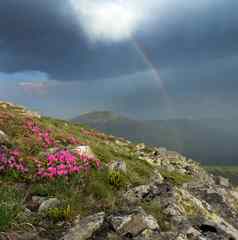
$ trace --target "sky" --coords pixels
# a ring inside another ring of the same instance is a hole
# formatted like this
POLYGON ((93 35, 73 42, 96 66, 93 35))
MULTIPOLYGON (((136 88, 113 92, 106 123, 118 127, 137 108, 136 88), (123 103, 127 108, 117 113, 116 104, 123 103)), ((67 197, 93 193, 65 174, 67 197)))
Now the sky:
POLYGON ((98 110, 109 110, 136 118, 145 119, 233 117, 238 117, 237 105, 238 101, 238 13, 238 0, 202 0, 198 1, 182 0, 24 0, 0 1, 0 99, 24 105, 43 114, 63 118, 72 118, 82 113, 98 110))

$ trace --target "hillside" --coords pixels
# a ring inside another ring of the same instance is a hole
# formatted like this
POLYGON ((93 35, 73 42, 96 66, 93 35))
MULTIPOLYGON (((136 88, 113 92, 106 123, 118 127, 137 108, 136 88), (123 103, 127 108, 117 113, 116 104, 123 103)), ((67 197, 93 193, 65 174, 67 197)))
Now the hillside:
POLYGON ((238 130, 237 119, 230 120, 222 119, 203 119, 199 120, 187 119, 160 120, 148 121, 137 121, 111 113, 110 115, 117 116, 113 118, 109 118, 101 111, 100 118, 96 118, 95 111, 78 117, 73 120, 74 122, 78 121, 98 130, 117 136, 121 136, 136 142, 144 142, 147 144, 167 147, 169 149, 177 151, 196 160, 201 162, 205 165, 238 165, 238 150, 236 146, 238 139, 238 130))
MULTIPOLYGON (((147 146, 143 144, 134 144, 122 138, 115 137, 87 128, 80 124, 44 117, 29 111, 25 108, 4 102, 0 102, 0 185, 0 240, 7 240, 111 240, 212 240, 238 240, 238 190, 231 185, 227 179, 210 175, 196 162, 176 152, 161 147, 157 148, 147 146)), ((109 113, 108 118, 113 118, 109 113)), ((117 117, 113 117, 117 122, 117 117)))

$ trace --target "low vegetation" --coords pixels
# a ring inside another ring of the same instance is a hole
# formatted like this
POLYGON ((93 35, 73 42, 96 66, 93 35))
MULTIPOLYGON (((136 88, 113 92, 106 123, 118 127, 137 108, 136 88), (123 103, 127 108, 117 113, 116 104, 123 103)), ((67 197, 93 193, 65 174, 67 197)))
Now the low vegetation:
POLYGON ((231 181, 234 185, 238 185, 238 166, 234 165, 235 166, 207 166, 205 167, 208 172, 213 174, 215 175, 219 175, 227 178, 231 180, 231 181))

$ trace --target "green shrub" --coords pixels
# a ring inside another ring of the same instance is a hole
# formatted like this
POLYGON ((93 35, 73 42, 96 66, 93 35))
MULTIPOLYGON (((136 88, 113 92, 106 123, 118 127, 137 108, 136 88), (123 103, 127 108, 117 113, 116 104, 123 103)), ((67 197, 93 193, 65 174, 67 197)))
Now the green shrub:
POLYGON ((72 215, 72 211, 70 205, 67 205, 67 206, 59 208, 55 208, 49 209, 48 214, 47 212, 47 217, 54 222, 56 222, 68 220, 70 219, 72 215))
POLYGON ((125 178, 121 172, 117 171, 113 171, 109 173, 109 184, 118 189, 122 188, 126 183, 125 180, 125 178))

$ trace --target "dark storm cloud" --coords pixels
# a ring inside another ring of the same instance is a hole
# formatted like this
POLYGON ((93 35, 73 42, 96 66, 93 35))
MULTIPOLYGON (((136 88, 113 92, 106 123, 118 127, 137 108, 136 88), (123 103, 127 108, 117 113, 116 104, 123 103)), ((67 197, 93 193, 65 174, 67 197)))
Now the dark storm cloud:
POLYGON ((134 58, 134 53, 130 46, 124 45, 120 45, 116 47, 98 47, 96 48, 88 43, 79 28, 71 12, 70 5, 64 0, 44 0, 40 1, 24 0, 9 0, 0 2, 0 49, 1 53, 0 60, 0 71, 7 72, 23 71, 27 69, 40 71, 48 73, 51 78, 59 80, 77 80, 86 78, 105 77, 115 74, 121 74, 122 68, 125 72, 134 71, 139 67, 143 66, 143 62, 139 59, 134 58), (126 54, 126 61, 123 59, 126 54))
MULTIPOLYGON (((39 1, 27 0, 9 0, 0 2, 0 72, 12 72, 34 70, 47 73, 51 79, 64 80, 79 80, 105 78, 146 70, 146 65, 131 43, 127 42, 91 44, 81 30, 70 6, 69 1, 63 0, 43 0, 39 1)), ((181 7, 179 3, 173 7, 180 6, 174 16, 170 14, 164 16, 160 22, 145 26, 146 29, 151 28, 151 32, 146 30, 136 36, 140 46, 154 64, 163 68, 190 63, 227 56, 238 55, 238 30, 237 26, 238 18, 237 12, 238 2, 234 0, 220 1, 207 1, 211 3, 196 11, 196 9, 190 12, 181 7)))

